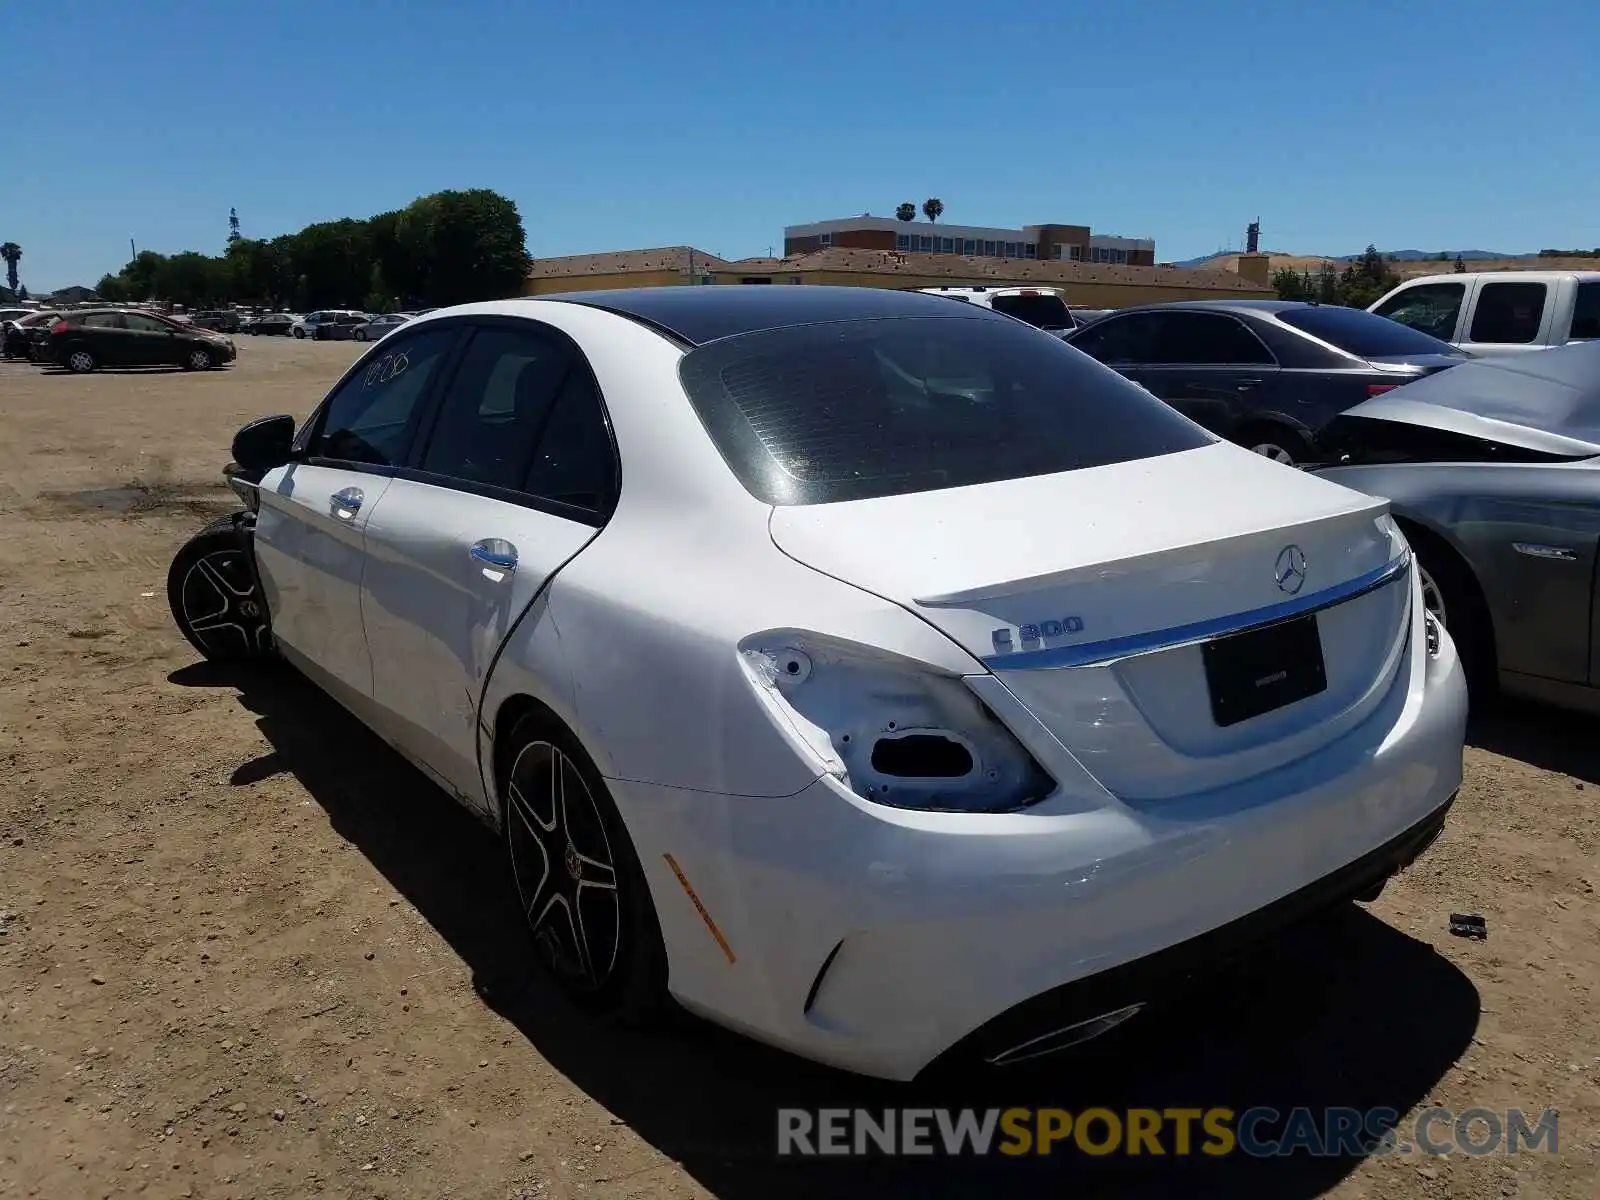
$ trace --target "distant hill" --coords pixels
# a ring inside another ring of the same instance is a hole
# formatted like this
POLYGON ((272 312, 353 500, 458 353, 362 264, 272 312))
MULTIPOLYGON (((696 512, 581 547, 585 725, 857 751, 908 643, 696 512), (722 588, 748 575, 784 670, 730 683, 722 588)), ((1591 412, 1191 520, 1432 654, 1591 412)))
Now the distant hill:
MULTIPOLYGON (((1462 251, 1463 262, 1475 271, 1538 270, 1600 270, 1600 256, 1542 256, 1537 253, 1483 257, 1490 252, 1462 251)), ((1403 278, 1452 272, 1455 252, 1396 251, 1392 269, 1403 278), (1450 253, 1450 259, 1441 261, 1436 256, 1441 253, 1450 253)), ((1325 264, 1341 269, 1360 255, 1332 257, 1297 255, 1269 251, 1269 272, 1275 272, 1286 268, 1299 273, 1317 273, 1325 264)), ((1203 270, 1238 272, 1239 252, 1226 252, 1172 265, 1203 270)))
MULTIPOLYGON (((1384 256, 1402 262, 1438 261, 1441 254, 1448 256, 1445 261, 1452 262, 1458 255, 1466 262, 1507 262, 1538 258, 1538 253, 1512 253, 1483 250, 1455 250, 1427 251, 1408 249, 1381 252, 1384 256)), ((1236 262, 1239 251, 1226 251, 1171 264, 1179 268, 1236 270, 1236 262)), ((1312 255, 1300 255, 1278 250, 1263 251, 1274 258, 1290 259, 1297 263, 1303 260, 1319 263, 1323 261, 1350 262, 1362 258, 1362 252, 1334 256, 1312 255)))
MULTIPOLYGON (((1537 257, 1536 253, 1522 254, 1482 250, 1443 250, 1439 251, 1399 250, 1389 251, 1381 251, 1384 257, 1406 262, 1414 261, 1437 260, 1440 255, 1446 255, 1451 262, 1458 256, 1467 262, 1488 260, 1503 261, 1537 257)), ((1338 256, 1337 261, 1353 261, 1362 257, 1361 253, 1338 256)))

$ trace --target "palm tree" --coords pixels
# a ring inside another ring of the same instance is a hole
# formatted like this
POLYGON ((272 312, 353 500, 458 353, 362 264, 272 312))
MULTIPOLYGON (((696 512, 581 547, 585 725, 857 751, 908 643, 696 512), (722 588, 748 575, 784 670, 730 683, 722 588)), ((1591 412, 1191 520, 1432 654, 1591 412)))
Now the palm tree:
POLYGON ((944 207, 941 200, 937 198, 929 198, 922 203, 922 212, 930 222, 936 222, 943 213, 944 207))
POLYGON ((18 290, 18 266, 23 254, 21 247, 16 243, 8 241, 0 245, 0 257, 6 264, 8 286, 14 295, 18 290))
POLYGON ((906 222, 911 222, 915 220, 917 210, 915 204, 908 202, 898 204, 896 211, 896 216, 899 221, 906 222))

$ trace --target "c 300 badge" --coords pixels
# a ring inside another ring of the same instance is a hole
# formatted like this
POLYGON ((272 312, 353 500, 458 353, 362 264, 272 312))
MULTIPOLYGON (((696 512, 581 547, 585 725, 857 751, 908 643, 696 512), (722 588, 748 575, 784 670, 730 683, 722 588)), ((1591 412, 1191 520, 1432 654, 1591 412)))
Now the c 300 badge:
POLYGON ((1083 632, 1084 620, 1077 616, 1069 616, 1056 620, 1046 620, 1014 627, 1002 627, 993 631, 992 640, 996 653, 1008 653, 1017 650, 1019 640, 1023 649, 1033 649, 1043 640, 1083 632))

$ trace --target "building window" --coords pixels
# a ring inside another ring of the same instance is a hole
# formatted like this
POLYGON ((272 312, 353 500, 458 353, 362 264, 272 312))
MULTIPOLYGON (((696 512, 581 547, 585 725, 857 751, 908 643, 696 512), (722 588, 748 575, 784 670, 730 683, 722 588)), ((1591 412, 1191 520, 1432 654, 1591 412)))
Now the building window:
POLYGON ((934 238, 930 235, 919 235, 920 249, 924 252, 932 252, 934 249, 934 238))
POLYGON ((1014 242, 1007 242, 1005 248, 1005 256, 1008 258, 1016 258, 1020 256, 1019 253, 1018 243, 1014 242))
POLYGON ((820 243, 823 248, 831 247, 833 241, 831 232, 825 232, 820 235, 820 243))
POLYGON ((1072 261, 1082 261, 1082 245, 1074 245, 1070 247, 1070 254, 1069 256, 1072 261))
POLYGON ((1023 258, 1032 260, 1037 258, 1037 244, 1029 242, 1024 244, 1023 249, 1024 253, 1023 258))
POLYGON ((964 239, 963 243, 964 249, 964 254, 971 256, 978 254, 979 250, 979 246, 977 241, 973 239, 964 239))
POLYGON ((983 255, 993 257, 997 254, 995 241, 990 240, 983 241, 983 255))
POLYGON ((941 251, 947 253, 952 253, 956 251, 955 239, 947 237, 940 238, 941 246, 941 251))
POLYGON ((895 248, 900 251, 906 251, 911 249, 911 239, 909 235, 903 234, 897 234, 895 240, 895 248))

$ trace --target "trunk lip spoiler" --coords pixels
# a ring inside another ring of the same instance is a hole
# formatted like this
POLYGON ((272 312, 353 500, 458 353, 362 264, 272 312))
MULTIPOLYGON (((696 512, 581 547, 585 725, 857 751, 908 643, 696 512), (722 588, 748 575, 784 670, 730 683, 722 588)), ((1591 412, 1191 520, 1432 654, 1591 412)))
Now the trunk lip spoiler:
POLYGON ((1296 619, 1349 601, 1389 585, 1406 575, 1412 561, 1410 548, 1382 566, 1320 591, 1255 609, 1155 631, 1057 647, 988 656, 980 659, 986 668, 995 672, 1036 669, 1068 669, 1105 666, 1120 660, 1175 649, 1296 619))

